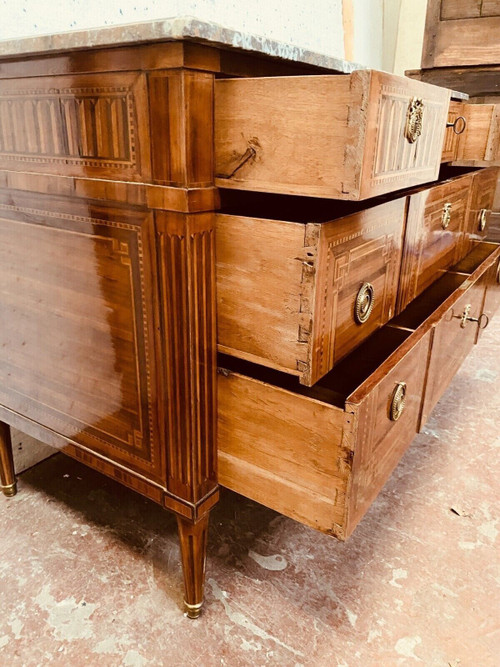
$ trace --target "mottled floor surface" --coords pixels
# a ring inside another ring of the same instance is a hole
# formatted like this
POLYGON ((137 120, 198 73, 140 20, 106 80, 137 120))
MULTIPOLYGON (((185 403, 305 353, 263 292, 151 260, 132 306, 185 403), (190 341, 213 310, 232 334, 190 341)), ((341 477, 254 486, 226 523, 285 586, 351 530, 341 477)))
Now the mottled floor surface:
POLYGON ((436 409, 423 433, 418 436, 382 493, 347 544, 340 543, 233 494, 226 492, 212 518, 208 562, 206 611, 200 621, 190 621, 181 615, 182 583, 174 517, 146 500, 59 454, 21 475, 19 496, 0 502, 0 665, 128 665, 251 665, 380 666, 424 664, 458 667, 499 665, 498 603, 497 534, 494 478, 500 434, 500 324, 487 332, 436 409))

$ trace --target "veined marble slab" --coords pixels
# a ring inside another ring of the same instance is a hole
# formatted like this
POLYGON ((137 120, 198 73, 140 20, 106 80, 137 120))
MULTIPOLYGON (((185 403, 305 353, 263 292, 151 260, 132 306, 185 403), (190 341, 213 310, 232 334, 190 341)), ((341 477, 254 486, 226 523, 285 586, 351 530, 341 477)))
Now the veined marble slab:
POLYGON ((19 55, 38 54, 50 52, 134 44, 155 41, 190 40, 218 46, 229 47, 311 65, 343 73, 349 73, 357 69, 366 69, 361 65, 296 46, 264 37, 240 32, 227 28, 215 23, 203 21, 192 17, 180 17, 120 25, 43 35, 17 39, 0 41, 0 58, 19 55))

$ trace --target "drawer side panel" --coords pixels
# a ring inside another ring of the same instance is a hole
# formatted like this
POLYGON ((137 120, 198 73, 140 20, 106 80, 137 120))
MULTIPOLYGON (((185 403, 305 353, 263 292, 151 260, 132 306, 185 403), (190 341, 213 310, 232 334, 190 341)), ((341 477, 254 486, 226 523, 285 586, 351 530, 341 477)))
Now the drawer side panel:
POLYGON ((339 409, 280 389, 241 375, 231 373, 218 375, 219 420, 218 425, 219 480, 222 485, 316 529, 343 538, 346 485, 350 473, 349 440, 349 424, 345 425, 345 413, 339 409))

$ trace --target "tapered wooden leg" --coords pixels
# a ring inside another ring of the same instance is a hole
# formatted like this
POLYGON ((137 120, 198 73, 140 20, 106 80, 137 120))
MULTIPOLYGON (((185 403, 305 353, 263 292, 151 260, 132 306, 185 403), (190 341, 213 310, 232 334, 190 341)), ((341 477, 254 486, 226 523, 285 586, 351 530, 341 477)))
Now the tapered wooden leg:
POLYGON ((0 421, 0 479, 1 489, 4 495, 8 497, 14 496, 17 492, 17 487, 15 475, 13 458, 11 437, 10 432, 10 427, 6 424, 0 421))
POLYGON ((184 579, 185 593, 184 603, 186 615, 190 618, 199 618, 204 599, 205 567, 206 558, 208 525, 209 515, 207 514, 195 523, 181 517, 177 516, 184 579))

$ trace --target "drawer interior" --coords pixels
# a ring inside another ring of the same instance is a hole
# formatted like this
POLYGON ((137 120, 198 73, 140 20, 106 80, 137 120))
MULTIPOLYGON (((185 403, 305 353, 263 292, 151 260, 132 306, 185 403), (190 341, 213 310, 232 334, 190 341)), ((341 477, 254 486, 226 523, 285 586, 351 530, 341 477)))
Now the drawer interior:
POLYGON ((362 383, 410 336, 411 332, 386 326, 381 328, 371 336, 353 352, 342 360, 326 375, 311 387, 302 386, 296 377, 246 361, 226 355, 219 355, 219 367, 230 371, 239 373, 310 398, 318 400, 343 409, 348 396, 362 383))

